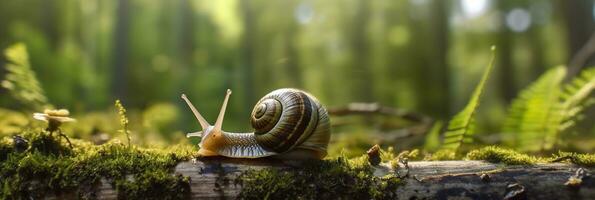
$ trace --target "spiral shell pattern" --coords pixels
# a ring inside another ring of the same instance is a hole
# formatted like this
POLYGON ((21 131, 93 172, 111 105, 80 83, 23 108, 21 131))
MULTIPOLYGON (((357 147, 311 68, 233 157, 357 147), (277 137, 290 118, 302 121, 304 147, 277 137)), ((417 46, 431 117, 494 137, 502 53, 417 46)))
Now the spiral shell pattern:
POLYGON ((322 141, 321 144, 307 145, 307 148, 326 152, 326 146, 330 137, 330 129, 327 112, 314 97, 303 91, 295 89, 278 89, 268 94, 258 101, 251 114, 251 123, 255 131, 255 137, 258 144, 267 150, 279 153, 287 152, 297 146, 301 145, 316 133, 313 137, 317 137, 316 141, 322 141), (316 128, 321 128, 327 130, 321 130, 316 128), (321 117, 319 114, 326 115, 321 117), (309 147, 313 146, 317 148, 309 147))

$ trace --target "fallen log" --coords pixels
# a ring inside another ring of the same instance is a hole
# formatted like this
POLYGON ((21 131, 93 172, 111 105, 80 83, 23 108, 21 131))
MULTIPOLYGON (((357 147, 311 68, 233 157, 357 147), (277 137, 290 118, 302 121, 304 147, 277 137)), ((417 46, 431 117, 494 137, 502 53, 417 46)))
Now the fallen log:
MULTIPOLYGON (((398 199, 538 199, 595 199, 595 179, 589 177, 588 169, 583 169, 576 165, 564 163, 553 163, 522 166, 512 166, 481 161, 420 161, 408 163, 409 172, 407 177, 404 177, 404 183, 398 187, 395 193, 398 199), (578 177, 577 170, 581 173, 578 177)), ((244 187, 236 182, 237 178, 247 171, 271 168, 286 170, 292 170, 295 165, 291 163, 284 163, 274 160, 255 160, 239 159, 211 158, 179 163, 175 169, 175 173, 190 177, 190 198, 195 199, 236 199, 244 187)), ((97 192, 98 199, 116 199, 117 195, 112 186, 103 180, 97 192)), ((399 170, 407 170, 403 168, 399 170)))

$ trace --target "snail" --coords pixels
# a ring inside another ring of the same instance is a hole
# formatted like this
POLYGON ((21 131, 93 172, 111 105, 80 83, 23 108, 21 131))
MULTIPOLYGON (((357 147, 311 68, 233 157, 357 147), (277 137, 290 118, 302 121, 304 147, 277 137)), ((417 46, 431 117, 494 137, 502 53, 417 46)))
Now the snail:
POLYGON ((327 111, 314 96, 298 89, 284 88, 271 92, 260 99, 252 111, 250 119, 254 132, 242 133, 230 133, 222 130, 222 124, 231 90, 227 90, 219 115, 214 125, 210 125, 201 115, 186 96, 182 93, 182 98, 189 106, 202 128, 202 131, 188 133, 186 137, 201 137, 199 153, 200 156, 220 156, 236 158, 257 158, 270 156, 285 159, 322 159, 327 155, 326 151, 330 138, 330 121, 327 111))

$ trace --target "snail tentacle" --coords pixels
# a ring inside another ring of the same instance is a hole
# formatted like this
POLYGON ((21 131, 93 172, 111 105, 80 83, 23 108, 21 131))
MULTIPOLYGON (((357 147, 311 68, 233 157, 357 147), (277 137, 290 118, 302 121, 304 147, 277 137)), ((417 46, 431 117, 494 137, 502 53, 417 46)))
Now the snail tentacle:
POLYGON ((217 119, 215 123, 213 131, 222 131, 222 125, 224 118, 225 113, 228 102, 229 99, 232 92, 230 89, 227 89, 226 95, 219 114, 217 119))
POLYGON ((197 132, 188 133, 187 132, 186 137, 190 138, 191 137, 202 137, 203 133, 203 131, 199 131, 197 132))
POLYGON ((193 113, 201 126, 203 130, 210 126, 210 125, 198 111, 195 107, 190 101, 185 94, 182 94, 181 97, 187 104, 190 108, 193 113))

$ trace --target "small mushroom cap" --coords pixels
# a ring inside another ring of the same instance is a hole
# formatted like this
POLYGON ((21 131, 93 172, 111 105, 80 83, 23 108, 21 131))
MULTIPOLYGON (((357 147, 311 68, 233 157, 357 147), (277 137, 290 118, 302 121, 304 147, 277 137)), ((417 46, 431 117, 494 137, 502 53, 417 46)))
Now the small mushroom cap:
POLYGON ((75 119, 68 117, 70 113, 69 112, 69 111, 65 109, 53 110, 47 109, 42 113, 34 113, 33 116, 35 119, 48 122, 48 121, 67 122, 71 122, 76 121, 75 119))
POLYGON ((66 117, 70 115, 68 114, 70 114, 68 110, 64 109, 60 109, 56 110, 47 109, 43 111, 45 112, 44 113, 48 115, 53 116, 66 117))

